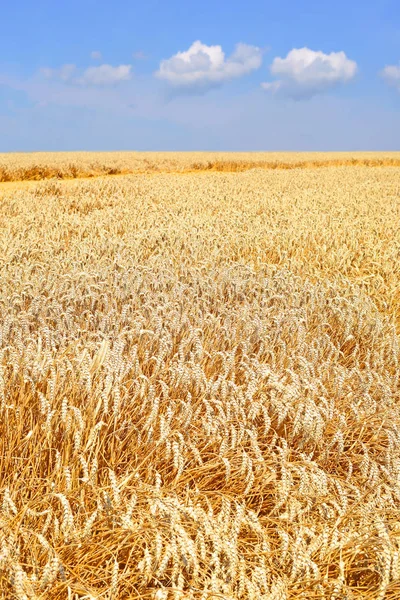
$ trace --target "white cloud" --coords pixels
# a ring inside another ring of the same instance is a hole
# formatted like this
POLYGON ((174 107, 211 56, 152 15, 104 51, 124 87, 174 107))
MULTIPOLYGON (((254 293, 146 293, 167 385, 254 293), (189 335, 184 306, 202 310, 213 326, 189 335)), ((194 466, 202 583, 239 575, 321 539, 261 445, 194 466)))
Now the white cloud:
POLYGON ((272 82, 263 83, 262 87, 268 91, 275 92, 280 91, 294 98, 305 98, 324 92, 340 84, 346 83, 353 79, 357 71, 357 65, 355 61, 348 59, 344 51, 326 54, 321 51, 314 51, 306 47, 298 49, 292 49, 285 58, 278 57, 274 59, 270 68, 271 74, 280 78, 272 82))
POLYGON ((400 93, 400 62, 399 65, 391 65, 385 66, 383 70, 381 71, 381 75, 388 84, 397 88, 400 93))
POLYGON ((65 65, 57 69, 43 68, 39 71, 45 78, 50 79, 60 80, 66 83, 89 86, 105 86, 114 84, 131 79, 131 65, 125 65, 113 66, 106 64, 97 66, 89 67, 79 73, 75 65, 65 65))
POLYGON ((233 53, 227 59, 220 45, 208 46, 196 40, 187 51, 179 52, 170 58, 161 61, 159 69, 156 73, 157 77, 176 87, 196 89, 205 89, 219 84, 225 81, 243 76, 260 67, 262 62, 262 52, 260 48, 241 43, 237 44, 233 53))
POLYGON ((262 88, 273 93, 277 92, 280 88, 281 86, 281 82, 279 81, 276 81, 272 82, 265 82, 261 84, 262 88))
POLYGON ((102 53, 99 51, 92 51, 90 55, 92 59, 99 60, 102 58, 102 53))
POLYGON ((108 85, 131 79, 131 65, 121 65, 113 67, 113 66, 106 64, 95 67, 90 67, 85 70, 82 75, 77 81, 82 84, 87 85, 108 85))
POLYGON ((52 69, 47 67, 40 69, 41 74, 47 79, 59 79, 65 82, 71 81, 76 71, 76 66, 73 64, 66 64, 61 67, 57 69, 52 69))

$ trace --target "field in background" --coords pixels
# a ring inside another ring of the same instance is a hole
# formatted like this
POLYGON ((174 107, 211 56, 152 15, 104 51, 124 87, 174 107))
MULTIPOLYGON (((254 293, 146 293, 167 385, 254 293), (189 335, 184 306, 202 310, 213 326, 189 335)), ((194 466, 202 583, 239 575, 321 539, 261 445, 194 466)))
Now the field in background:
POLYGON ((95 177, 105 175, 156 173, 164 172, 179 173, 203 171, 240 172, 255 168, 268 169, 320 168, 326 166, 368 166, 372 167, 393 166, 400 167, 400 152, 320 153, 316 152, 304 153, 293 153, 278 152, 274 153, 258 152, 249 153, 205 152, 182 153, 178 152, 77 152, 39 153, 22 153, 0 154, 0 182, 27 180, 40 180, 54 178, 63 179, 95 177))
MULTIPOLYGON (((320 168, 265 169, 237 172, 174 173, 212 164, 249 164, 245 155, 154 155, 146 167, 143 155, 116 153, 78 161, 79 174, 134 163, 137 174, 80 181, 44 181, 0 194, 0 597, 23 599, 169 599, 338 600, 345 599, 394 600, 400 598, 400 351, 398 333, 400 326, 400 167, 332 166, 332 155, 267 155, 271 164, 319 164, 320 168)), ((28 155, 2 155, 0 164, 23 179, 30 168, 28 155)), ((69 173, 69 155, 41 155, 42 167, 69 173)), ((344 161, 396 161, 399 155, 341 155, 344 161)))

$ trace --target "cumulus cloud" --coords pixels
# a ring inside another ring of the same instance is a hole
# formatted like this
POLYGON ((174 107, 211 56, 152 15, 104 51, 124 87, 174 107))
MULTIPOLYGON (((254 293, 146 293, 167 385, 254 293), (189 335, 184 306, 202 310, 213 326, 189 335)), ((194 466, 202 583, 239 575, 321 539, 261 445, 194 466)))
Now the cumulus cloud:
POLYGON ((41 73, 46 79, 60 80, 64 82, 76 85, 97 86, 104 86, 111 85, 131 79, 131 75, 132 65, 123 65, 115 66, 104 64, 97 66, 89 67, 84 70, 79 72, 75 65, 64 65, 58 69, 42 68, 41 73))
POLYGON ((381 71, 381 75, 388 84, 397 88, 400 93, 400 62, 399 65, 391 65, 385 66, 383 70, 381 71))
POLYGON ((276 81, 263 83, 262 87, 267 91, 275 93, 280 91, 294 98, 306 98, 329 90, 340 84, 346 83, 353 79, 357 71, 357 65, 355 61, 348 59, 344 51, 326 54, 321 51, 314 51, 305 47, 298 49, 292 49, 285 58, 277 57, 273 60, 270 70, 272 75, 278 77, 276 81))
POLYGON ((225 81, 243 76, 259 68, 262 62, 262 52, 260 48, 242 43, 237 44, 233 53, 227 59, 220 45, 208 46, 200 41, 195 41, 188 50, 175 54, 171 58, 162 60, 159 69, 156 73, 157 77, 166 81, 177 88, 196 89, 206 89, 220 84, 225 81))
POLYGON ((90 55, 92 59, 99 60, 102 58, 102 55, 100 51, 92 51, 90 55))

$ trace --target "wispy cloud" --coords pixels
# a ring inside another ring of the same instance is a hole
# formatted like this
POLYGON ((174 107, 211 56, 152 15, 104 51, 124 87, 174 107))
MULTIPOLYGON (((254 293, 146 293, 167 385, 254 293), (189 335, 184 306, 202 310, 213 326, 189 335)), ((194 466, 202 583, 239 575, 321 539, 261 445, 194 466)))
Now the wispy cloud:
POLYGON ((271 74, 279 78, 271 82, 266 82, 262 84, 263 89, 274 93, 281 92, 295 99, 308 98, 327 91, 341 84, 347 83, 354 78, 357 71, 357 65, 355 61, 349 59, 343 51, 326 54, 321 51, 314 51, 305 47, 298 49, 292 49, 285 58, 278 57, 274 59, 270 68, 271 74))
POLYGON ((146 54, 142 51, 141 50, 134 52, 132 55, 135 60, 143 60, 147 58, 148 58, 146 54))
POLYGON ((386 83, 396 88, 400 93, 400 63, 397 65, 388 65, 384 67, 380 74, 386 83))
POLYGON ((39 72, 47 79, 57 80, 74 85, 101 86, 106 86, 115 84, 121 82, 130 80, 132 76, 132 65, 122 65, 114 66, 105 64, 89 67, 83 70, 78 70, 76 66, 71 64, 67 64, 57 69, 43 68, 39 72))
POLYGON ((121 65, 113 67, 112 65, 104 64, 97 67, 90 67, 85 70, 82 75, 76 82, 86 85, 109 85, 124 81, 130 80, 132 75, 131 73, 132 65, 121 65))
POLYGON ((45 67, 41 68, 40 71, 41 75, 47 79, 55 79, 60 80, 64 82, 70 82, 74 77, 77 70, 76 65, 72 64, 66 64, 56 69, 45 67))
POLYGON ((159 69, 156 73, 157 77, 165 81, 176 88, 189 89, 203 91, 229 80, 241 77, 259 68, 262 62, 262 52, 260 48, 242 43, 237 44, 233 53, 227 59, 220 45, 209 46, 199 41, 195 41, 188 50, 177 53, 168 59, 161 60, 159 69))

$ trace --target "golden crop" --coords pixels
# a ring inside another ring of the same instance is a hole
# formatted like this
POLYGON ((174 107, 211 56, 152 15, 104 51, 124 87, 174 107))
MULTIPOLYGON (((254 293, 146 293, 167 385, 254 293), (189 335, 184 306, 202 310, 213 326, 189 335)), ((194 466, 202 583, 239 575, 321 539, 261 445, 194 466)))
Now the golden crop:
MULTIPOLYGON (((204 161, 199 173, 150 173, 67 182, 49 181, 0 191, 0 597, 13 599, 217 599, 287 600, 398 599, 400 595, 400 352, 398 332, 400 325, 400 168, 393 166, 320 166, 335 157, 316 154, 313 168, 279 169, 254 168, 245 172, 208 172, 216 157, 164 155, 158 168, 183 172, 204 161)), ((27 158, 0 156, 0 163, 21 173, 30 167, 27 158)), ((292 155, 285 165, 311 161, 310 156, 292 155)), ((121 152, 99 165, 124 164, 121 152)), ((47 154, 50 165, 68 165, 64 158, 47 154)), ((371 155, 372 165, 396 156, 371 155)), ((236 155, 230 164, 248 160, 236 155)))
POLYGON ((368 166, 372 167, 393 166, 400 167, 400 152, 375 153, 371 152, 304 153, 294 152, 290 153, 284 152, 267 153, 263 152, 243 152, 239 153, 219 152, 192 152, 188 153, 176 152, 70 152, 48 153, 36 152, 38 153, 0 154, 0 182, 28 180, 89 178, 104 175, 159 173, 164 172, 179 173, 203 171, 240 172, 255 168, 289 170, 296 168, 318 168, 326 166, 368 166))

